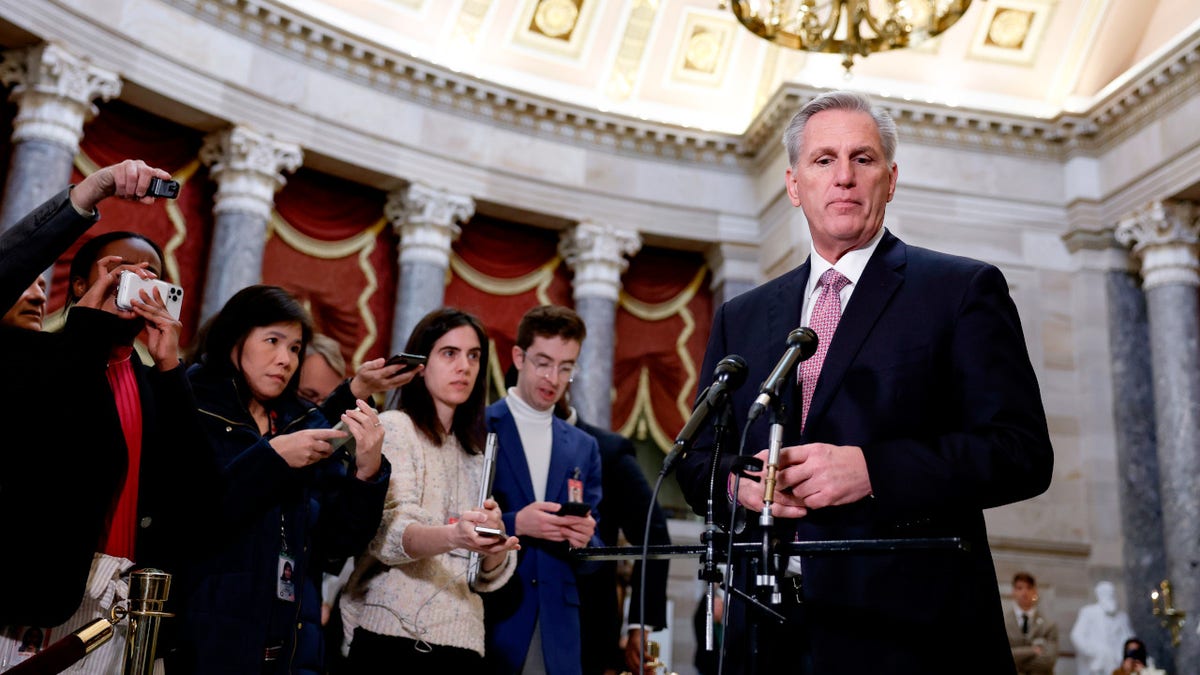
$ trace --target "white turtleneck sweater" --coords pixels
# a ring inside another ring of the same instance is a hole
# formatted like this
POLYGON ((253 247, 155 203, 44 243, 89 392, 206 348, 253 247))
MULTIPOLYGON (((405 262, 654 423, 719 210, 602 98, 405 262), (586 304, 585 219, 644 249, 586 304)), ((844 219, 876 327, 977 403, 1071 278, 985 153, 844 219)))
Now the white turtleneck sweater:
POLYGON ((544 501, 551 458, 553 408, 541 412, 522 400, 515 387, 508 389, 507 403, 512 414, 521 440, 529 469, 531 481, 537 501, 544 501))

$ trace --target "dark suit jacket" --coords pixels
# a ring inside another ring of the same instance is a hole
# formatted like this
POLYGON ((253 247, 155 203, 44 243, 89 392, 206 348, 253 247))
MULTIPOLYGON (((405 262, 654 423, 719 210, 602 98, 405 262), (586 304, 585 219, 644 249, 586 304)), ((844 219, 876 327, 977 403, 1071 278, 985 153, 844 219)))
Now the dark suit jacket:
MULTIPOLYGON (((571 559, 565 542, 555 542, 522 536, 516 574, 505 587, 484 596, 487 631, 486 656, 493 671, 500 673, 519 673, 531 643, 535 621, 539 621, 546 668, 550 675, 577 673, 581 670, 579 596, 576 581, 576 563, 571 559)), ((536 500, 525 455, 515 421, 505 399, 488 407, 486 414, 488 430, 497 433, 499 441, 493 495, 500 507, 507 532, 515 532, 515 512, 536 500)), ((567 482, 576 467, 580 470, 584 486, 584 500, 594 506, 601 501, 601 472, 599 452, 595 439, 555 417, 552 423, 552 446, 545 500, 560 503, 568 501, 567 482)), ((593 544, 598 545, 600 540, 593 536, 593 544)))
MULTIPOLYGON (((597 509, 600 515, 597 533, 605 546, 617 546, 619 532, 623 532, 630 543, 640 547, 646 532, 646 515, 652 507, 649 544, 654 545, 670 544, 666 518, 658 502, 652 502, 652 490, 638 463, 632 442, 624 436, 580 421, 575 425, 597 440, 601 457, 603 498, 597 509)), ((615 667, 619 672, 627 669, 618 646, 622 620, 616 598, 616 562, 601 563, 597 572, 580 577, 579 584, 582 611, 583 665, 585 674, 602 672, 608 667, 615 667)), ((629 610, 629 624, 644 623, 655 628, 666 627, 666 597, 669 562, 651 561, 646 570, 647 592, 645 622, 641 620, 639 609, 641 593, 641 561, 634 565, 629 610)))
MULTIPOLYGON (((806 430, 799 433, 799 388, 786 390, 784 446, 815 441, 863 448, 874 496, 852 504, 815 510, 797 522, 777 521, 781 537, 814 540, 958 536, 970 541, 970 552, 909 551, 887 554, 810 556, 803 559, 803 631, 815 673, 924 673, 935 672, 1012 673, 1014 668, 1006 639, 996 576, 990 555, 982 510, 1035 496, 1049 487, 1053 460, 1043 408, 1018 317, 1003 276, 993 265, 909 246, 885 232, 845 308, 815 389, 806 430), (931 658, 931 635, 937 635, 938 658, 931 658)), ((724 355, 738 353, 749 363, 748 383, 761 383, 785 350, 786 335, 798 326, 809 263, 724 304, 715 316, 702 372, 707 375, 724 355)), ((699 514, 704 507, 711 433, 705 433, 682 463, 677 476, 690 503, 699 514)), ((756 390, 748 385, 731 396, 735 430, 743 427, 756 390)), ((766 415, 749 430, 747 455, 768 447, 766 415)), ((730 459, 724 458, 718 485, 724 486, 730 459)), ((719 522, 728 521, 728 501, 717 496, 724 509, 719 522)))
POLYGON ((0 306, 6 311, 19 299, 23 291, 48 267, 69 248, 72 243, 96 221, 98 217, 83 217, 76 212, 69 202, 69 190, 64 190, 47 201, 13 225, 0 236, 0 306))
MULTIPOLYGON (((0 573, 14 580, 0 606, 0 624, 55 626, 68 618, 79 606, 92 560, 128 465, 128 452, 106 372, 107 358, 113 344, 119 342, 128 322, 104 311, 75 307, 62 333, 53 334, 0 326, 0 379, 8 384, 0 394, 0 405, 17 419, 0 460, 0 512, 5 522, 23 525, 13 538, 11 554, 0 559, 0 573), (55 404, 55 397, 66 395, 73 405, 55 404)), ((180 558, 195 547, 187 538, 218 478, 211 453, 199 435, 194 402, 181 366, 164 373, 133 360, 142 414, 142 450, 139 468, 136 563, 176 573, 180 558)))

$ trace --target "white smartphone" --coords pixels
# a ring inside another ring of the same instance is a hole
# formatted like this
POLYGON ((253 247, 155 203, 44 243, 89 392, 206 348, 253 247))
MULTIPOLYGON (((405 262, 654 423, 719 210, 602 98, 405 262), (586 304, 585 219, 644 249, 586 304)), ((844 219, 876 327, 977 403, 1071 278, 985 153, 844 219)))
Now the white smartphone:
POLYGON ((160 294, 171 317, 178 320, 180 316, 183 296, 183 288, 158 279, 143 279, 135 273, 128 271, 121 271, 115 303, 118 309, 129 311, 133 309, 132 300, 140 297, 139 291, 143 289, 153 298, 153 288, 158 288, 160 294))
POLYGON ((332 451, 336 451, 344 446, 349 456, 353 459, 356 448, 356 439, 348 430, 347 426, 344 421, 340 421, 332 427, 333 430, 345 432, 347 435, 343 437, 333 439, 329 441, 332 447, 332 451))

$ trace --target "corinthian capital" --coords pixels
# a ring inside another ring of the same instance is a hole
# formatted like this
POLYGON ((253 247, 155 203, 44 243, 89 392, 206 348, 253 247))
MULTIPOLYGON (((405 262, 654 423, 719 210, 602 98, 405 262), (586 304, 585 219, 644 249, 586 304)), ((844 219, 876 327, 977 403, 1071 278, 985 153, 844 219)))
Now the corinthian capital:
POLYGON ((1200 210, 1195 202, 1176 200, 1172 201, 1156 201, 1122 219, 1114 234, 1118 242, 1132 248, 1133 255, 1140 261, 1144 289, 1171 284, 1200 286, 1200 210))
POLYGON ((641 246, 641 238, 635 230, 617 228, 610 225, 586 221, 561 235, 558 251, 574 274, 574 295, 577 299, 583 297, 598 297, 616 301, 621 287, 620 276, 628 266, 627 256, 635 255, 641 246))
POLYGON ((218 184, 214 213, 243 212, 268 217, 273 206, 274 193, 287 182, 282 172, 293 172, 302 164, 303 153, 298 145, 279 141, 244 127, 240 126, 208 134, 200 151, 200 160, 211 167, 211 176, 218 184))
POLYGON ((11 97, 19 104, 12 137, 14 142, 35 139, 51 142, 77 152, 84 122, 98 113, 92 100, 99 99, 107 101, 121 92, 121 82, 118 74, 95 66, 52 43, 43 43, 35 46, 0 52, 0 82, 13 87, 11 97))
POLYGON ((461 232, 458 223, 467 221, 474 215, 475 203, 470 196, 452 193, 420 183, 415 182, 389 194, 385 207, 385 215, 400 239, 400 263, 423 262, 434 264, 444 268, 448 265, 451 246, 461 232))

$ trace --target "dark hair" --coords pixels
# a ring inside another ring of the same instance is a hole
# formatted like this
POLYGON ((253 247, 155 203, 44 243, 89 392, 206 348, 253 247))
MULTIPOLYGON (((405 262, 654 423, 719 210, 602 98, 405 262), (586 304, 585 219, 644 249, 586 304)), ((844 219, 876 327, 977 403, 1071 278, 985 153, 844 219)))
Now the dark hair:
POLYGON ((1146 646, 1140 639, 1134 637, 1126 640, 1123 646, 1123 658, 1131 658, 1144 664, 1146 663, 1148 658, 1146 646))
MULTIPOLYGON (((140 240, 148 244, 158 256, 160 263, 165 265, 165 256, 160 246, 155 242, 142 234, 128 231, 114 231, 100 234, 86 241, 78 250, 72 260, 69 271, 68 282, 68 304, 77 302, 80 298, 75 295, 73 281, 78 278, 88 279, 90 275, 91 269, 98 260, 100 251, 109 244, 118 241, 128 239, 135 239, 140 240)), ((160 277, 164 275, 164 270, 158 270, 160 277)))
MULTIPOLYGON (((477 334, 481 350, 479 370, 469 398, 455 409, 450 431, 467 453, 476 454, 483 450, 484 411, 488 370, 488 339, 486 331, 479 319, 470 314, 454 308, 442 308, 426 314, 414 328, 404 349, 408 353, 429 356, 435 343, 448 332, 462 326, 470 326, 477 334)), ((423 377, 418 377, 401 387, 399 395, 399 407, 407 413, 418 430, 434 443, 441 444, 445 439, 432 397, 427 388, 423 377)))
MULTIPOLYGON (((288 291, 276 286, 255 285, 244 288, 231 297, 217 314, 207 322, 192 358, 192 363, 200 363, 214 375, 233 377, 241 393, 246 391, 245 380, 240 368, 231 358, 235 349, 240 347, 252 329, 282 323, 299 323, 302 331, 300 354, 304 352, 313 335, 312 321, 306 310, 288 291)), ((298 386, 299 367, 286 386, 285 393, 294 394, 298 386)))
POLYGON ((521 318, 516 335, 516 346, 523 350, 527 350, 537 336, 550 338, 559 337, 568 341, 573 340, 582 343, 586 337, 586 327, 583 321, 575 311, 566 307, 554 305, 541 305, 531 309, 521 318))
POLYGON ((1036 587, 1036 580, 1031 573, 1023 571, 1019 571, 1014 576, 1012 582, 1014 586, 1019 582, 1024 582, 1032 587, 1036 587))

